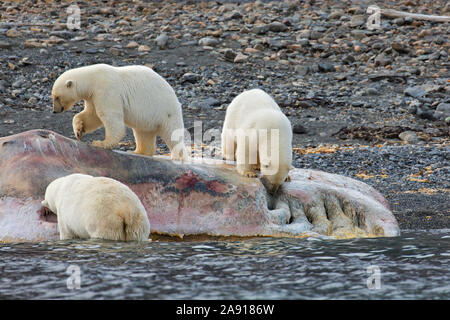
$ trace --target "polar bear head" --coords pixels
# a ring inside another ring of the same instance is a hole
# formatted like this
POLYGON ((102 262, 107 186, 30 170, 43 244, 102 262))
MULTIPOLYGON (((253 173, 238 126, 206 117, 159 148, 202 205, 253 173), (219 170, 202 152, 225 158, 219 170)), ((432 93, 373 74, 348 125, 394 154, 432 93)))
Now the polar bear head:
POLYGON ((271 160, 261 161, 260 168, 261 173, 263 177, 262 181, 269 193, 274 194, 278 191, 279 187, 286 181, 288 181, 288 174, 292 167, 291 162, 292 157, 288 155, 279 159, 281 161, 275 161, 271 160))
POLYGON ((61 75, 55 82, 53 86, 52 92, 53 108, 53 113, 59 113, 68 110, 80 99, 79 94, 77 88, 77 81, 72 77, 72 70, 69 70, 61 75))

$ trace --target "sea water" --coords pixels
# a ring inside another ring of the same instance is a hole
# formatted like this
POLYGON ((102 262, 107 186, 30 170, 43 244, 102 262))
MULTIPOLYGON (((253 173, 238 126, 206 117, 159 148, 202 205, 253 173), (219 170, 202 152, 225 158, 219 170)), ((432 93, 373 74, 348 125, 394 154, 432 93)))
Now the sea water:
POLYGON ((104 241, 52 241, 36 243, 0 243, 0 299, 7 299, 450 299, 450 229, 426 231, 403 231, 401 237, 389 238, 369 238, 342 240, 325 240, 314 238, 299 239, 281 238, 254 238, 232 241, 215 240, 201 241, 151 241, 143 243, 131 243, 104 241))

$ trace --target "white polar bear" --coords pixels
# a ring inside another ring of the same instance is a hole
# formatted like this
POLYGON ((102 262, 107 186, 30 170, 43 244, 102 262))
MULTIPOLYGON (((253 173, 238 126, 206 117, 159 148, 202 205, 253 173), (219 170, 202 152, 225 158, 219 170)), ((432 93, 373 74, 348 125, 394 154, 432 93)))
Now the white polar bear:
POLYGON ((135 193, 127 186, 113 179, 102 177, 94 177, 82 174, 72 174, 55 180, 48 185, 42 205, 57 215, 60 240, 79 238, 83 239, 94 238, 121 241, 147 241, 150 233, 150 225, 145 208, 135 193))
POLYGON ((222 153, 226 160, 237 160, 237 170, 241 175, 249 177, 256 177, 255 169, 259 167, 266 187, 270 193, 275 193, 283 182, 289 178, 288 174, 292 166, 292 131, 290 122, 273 99, 261 89, 253 89, 244 92, 235 97, 227 109, 221 137, 222 145, 222 153))
POLYGON ((76 138, 80 139, 85 134, 96 130, 102 126, 105 126, 105 140, 92 142, 96 147, 111 148, 116 147, 126 132, 126 126, 132 128, 136 142, 136 148, 135 153, 153 156, 156 149, 156 136, 160 135, 171 151, 172 159, 186 159, 183 137, 179 133, 177 141, 171 141, 172 133, 178 129, 182 133, 184 129, 181 106, 172 87, 158 74, 148 67, 142 66, 133 66, 115 67, 104 64, 97 64, 69 70, 60 75, 53 85, 52 93, 53 105, 53 112, 57 113, 69 110, 79 100, 85 100, 85 110, 73 117, 73 128, 76 138))

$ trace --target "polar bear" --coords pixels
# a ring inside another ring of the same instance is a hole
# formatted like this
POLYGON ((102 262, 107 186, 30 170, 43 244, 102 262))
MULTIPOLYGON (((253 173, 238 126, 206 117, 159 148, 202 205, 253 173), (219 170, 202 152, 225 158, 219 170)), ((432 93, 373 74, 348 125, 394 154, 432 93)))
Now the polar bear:
POLYGON ((270 193, 275 193, 285 180, 289 180, 288 174, 292 166, 292 131, 290 122, 273 99, 261 89, 253 89, 244 92, 235 97, 227 109, 221 137, 222 147, 222 153, 225 159, 237 162, 237 170, 241 175, 249 177, 257 177, 255 170, 259 167, 263 178, 263 182, 270 193))
POLYGON ((52 90, 53 112, 57 113, 69 110, 78 100, 84 100, 85 104, 84 110, 73 118, 73 128, 76 138, 80 140, 83 135, 94 131, 103 126, 105 127, 105 140, 92 142, 96 147, 111 148, 116 147, 126 132, 126 126, 132 128, 136 142, 136 149, 133 153, 153 156, 156 149, 156 136, 160 135, 171 151, 172 159, 180 160, 186 158, 184 142, 181 133, 184 129, 181 106, 172 87, 158 74, 146 66, 132 66, 116 67, 105 64, 97 64, 69 70, 60 75, 55 82, 52 90), (172 141, 172 134, 177 129, 178 141, 172 141))
POLYGON ((150 225, 145 208, 135 193, 127 186, 113 179, 104 177, 95 177, 83 174, 71 174, 52 181, 47 187, 42 205, 57 215, 58 225, 61 240, 78 238, 85 239, 92 238, 121 241, 147 241, 150 233, 150 225))

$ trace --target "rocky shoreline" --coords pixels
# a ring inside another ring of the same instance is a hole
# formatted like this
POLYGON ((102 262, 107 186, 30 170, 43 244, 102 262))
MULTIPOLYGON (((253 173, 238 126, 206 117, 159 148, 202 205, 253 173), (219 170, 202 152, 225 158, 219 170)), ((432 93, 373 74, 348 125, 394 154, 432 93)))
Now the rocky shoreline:
MULTIPOLYGON (((183 107, 185 126, 193 134, 195 121, 202 121, 203 132, 209 129, 221 130, 227 106, 235 96, 246 89, 260 87, 272 95, 294 125, 295 167, 313 168, 357 178, 377 188, 387 197, 402 229, 450 228, 450 176, 449 125, 450 119, 449 24, 403 18, 381 18, 381 29, 367 30, 367 6, 375 4, 382 8, 433 15, 450 15, 450 5, 445 1, 420 1, 404 0, 394 4, 381 1, 257 1, 253 2, 143 1, 77 1, 80 11, 80 29, 69 30, 67 26, 69 3, 57 1, 4 2, 0 3, 0 137, 36 128, 49 129, 73 138, 71 119, 82 108, 80 103, 71 112, 55 115, 51 113, 50 91, 55 78, 67 69, 97 63, 117 65, 140 64, 151 66, 173 86, 183 107)), ((129 131, 122 146, 123 150, 133 148, 132 135, 129 131)), ((85 141, 102 138, 103 130, 85 137, 85 141)), ((160 154, 168 151, 159 140, 160 154)))

